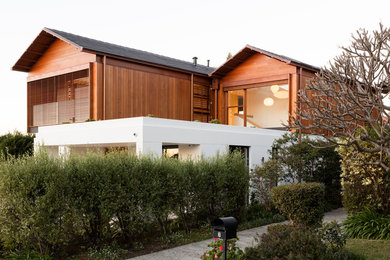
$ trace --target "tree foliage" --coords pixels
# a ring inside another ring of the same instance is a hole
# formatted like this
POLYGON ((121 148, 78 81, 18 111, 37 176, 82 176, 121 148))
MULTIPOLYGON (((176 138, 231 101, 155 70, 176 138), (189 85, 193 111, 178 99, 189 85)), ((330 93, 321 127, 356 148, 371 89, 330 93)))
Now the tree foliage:
MULTIPOLYGON (((274 163, 272 169, 267 161, 262 167, 256 168, 254 172, 263 173, 265 170, 270 175, 272 171, 273 173, 279 182, 290 183, 303 181, 308 182, 317 182, 322 183, 325 187, 325 196, 327 203, 327 207, 337 207, 341 206, 341 187, 340 180, 341 178, 340 157, 332 146, 325 146, 329 143, 318 138, 311 138, 305 134, 300 137, 297 132, 290 132, 275 140, 273 144, 273 149, 269 151, 274 163), (268 170, 263 168, 269 168, 268 170)), ((255 180, 263 180, 269 182, 269 178, 263 174, 263 179, 255 178, 255 180)), ((257 182, 253 183, 258 186, 257 182)))
POLYGON ((342 48, 342 53, 333 60, 328 67, 322 69, 317 75, 304 89, 299 92, 298 109, 291 118, 292 128, 299 128, 320 135, 339 146, 344 147, 339 149, 343 159, 344 201, 351 212, 361 210, 365 207, 375 208, 380 211, 390 213, 389 185, 390 181, 390 112, 389 100, 390 82, 390 29, 380 24, 379 29, 369 32, 364 29, 358 30, 352 37, 351 46, 342 48))
POLYGON ((9 159, 9 157, 13 157, 17 158, 24 155, 31 156, 33 152, 34 139, 34 135, 30 135, 30 134, 25 135, 17 131, 13 132, 15 133, 10 133, 0 136, 0 157, 3 155, 4 159, 9 159))
POLYGON ((272 201, 270 191, 273 187, 277 186, 278 180, 282 177, 283 169, 279 162, 274 159, 266 161, 263 165, 259 166, 257 165, 253 170, 251 174, 251 186, 254 190, 253 195, 255 201, 259 200, 262 204, 263 203, 267 210, 272 210, 272 201))
MULTIPOLYGON (((351 213, 355 213, 363 211, 368 208, 377 212, 390 213, 390 184, 389 175, 384 168, 379 165, 375 164, 375 162, 380 161, 390 166, 390 157, 379 152, 363 152, 355 153, 353 147, 349 146, 341 146, 337 149, 342 159, 342 170, 343 204, 347 211, 351 213)), ((368 142, 359 141, 359 145, 362 147, 372 147, 372 144, 368 142)), ((375 138, 375 132, 371 130, 368 130, 372 138, 375 138)))
MULTIPOLYGON (((307 130, 314 134, 321 135, 337 145, 352 146, 351 153, 379 153, 383 155, 390 155, 390 134, 389 113, 390 107, 383 101, 389 99, 390 81, 390 29, 380 24, 379 29, 369 32, 364 29, 358 30, 352 37, 351 46, 342 48, 342 53, 331 62, 328 67, 323 68, 309 84, 299 92, 299 97, 295 114, 291 116, 291 128, 307 130), (376 138, 372 137, 369 129, 375 132, 376 138), (362 144, 368 142, 369 146, 362 144)), ((383 156, 379 156, 376 161, 370 161, 365 164, 378 165, 388 173, 390 169, 383 156)))

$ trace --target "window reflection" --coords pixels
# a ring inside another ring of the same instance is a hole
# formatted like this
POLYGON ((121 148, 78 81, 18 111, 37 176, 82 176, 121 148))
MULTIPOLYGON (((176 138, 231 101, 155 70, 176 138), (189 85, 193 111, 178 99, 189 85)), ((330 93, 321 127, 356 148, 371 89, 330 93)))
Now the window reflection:
POLYGON ((246 107, 244 107, 244 90, 228 91, 228 124, 231 125, 244 126, 244 109, 246 109, 246 126, 260 128, 270 128, 283 127, 283 124, 287 124, 288 120, 289 98, 289 90, 287 84, 283 84, 279 85, 273 85, 246 89, 246 107))

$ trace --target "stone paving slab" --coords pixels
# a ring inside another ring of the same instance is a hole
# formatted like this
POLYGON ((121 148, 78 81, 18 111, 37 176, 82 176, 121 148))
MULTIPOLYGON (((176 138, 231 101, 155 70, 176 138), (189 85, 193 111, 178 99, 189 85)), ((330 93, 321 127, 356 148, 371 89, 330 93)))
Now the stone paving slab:
MULTIPOLYGON (((181 246, 141 256, 136 257, 130 259, 135 260, 147 260, 151 259, 166 260, 191 260, 195 259, 199 260, 201 255, 208 249, 207 245, 213 241, 211 239, 206 240, 181 246)), ((255 241, 254 238, 259 234, 265 233, 269 225, 260 227, 254 228, 238 232, 239 242, 238 240, 237 245, 242 249, 253 245, 255 241)), ((324 218, 324 222, 330 222, 335 220, 339 223, 345 220, 347 215, 344 209, 340 208, 329 212, 325 214, 324 218)))

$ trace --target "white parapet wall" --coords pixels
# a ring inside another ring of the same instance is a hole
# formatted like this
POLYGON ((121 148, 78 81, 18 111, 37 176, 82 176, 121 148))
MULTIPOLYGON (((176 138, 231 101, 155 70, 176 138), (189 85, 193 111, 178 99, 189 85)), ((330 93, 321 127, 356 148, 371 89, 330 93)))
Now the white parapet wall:
POLYGON ((229 145, 249 147, 249 163, 250 167, 261 163, 261 159, 267 159, 268 155, 267 150, 271 148, 272 142, 283 135, 286 131, 253 128, 196 122, 146 117, 131 118, 99 121, 39 127, 35 140, 35 145, 36 149, 42 146, 46 146, 52 151, 57 151, 60 153, 64 151, 75 150, 81 151, 90 148, 129 147, 133 147, 138 154, 146 154, 151 153, 157 156, 162 156, 162 145, 177 145, 179 149, 179 154, 180 158, 186 158, 190 157, 195 158, 201 156, 213 156, 218 153, 224 153, 228 151, 229 145))

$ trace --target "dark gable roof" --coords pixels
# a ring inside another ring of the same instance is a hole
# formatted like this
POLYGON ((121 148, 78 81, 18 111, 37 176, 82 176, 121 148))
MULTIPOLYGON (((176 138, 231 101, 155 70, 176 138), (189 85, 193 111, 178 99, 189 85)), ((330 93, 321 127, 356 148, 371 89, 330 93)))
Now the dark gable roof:
MULTIPOLYGON (((152 53, 139 50, 105 42, 92 39, 61 31, 53 29, 44 28, 40 35, 35 40, 18 61, 12 69, 15 70, 28 72, 36 61, 41 57, 37 54, 31 59, 31 53, 39 53, 29 50, 36 45, 41 45, 42 39, 44 37, 45 43, 44 47, 48 48, 49 45, 53 42, 53 38, 58 38, 78 48, 82 51, 86 51, 101 54, 103 54, 135 60, 174 68, 182 70, 206 75, 212 72, 215 68, 199 65, 194 66, 192 62, 188 62, 152 53), (30 61, 30 63, 26 65, 26 61, 30 61)), ((39 52, 42 55, 45 50, 41 48, 39 52)))
POLYGON ((286 63, 307 69, 316 72, 320 71, 320 68, 312 65, 307 64, 291 58, 281 55, 276 54, 250 45, 246 45, 245 47, 219 67, 216 70, 209 74, 211 76, 222 77, 231 71, 251 56, 257 53, 263 54, 270 57, 286 63))

